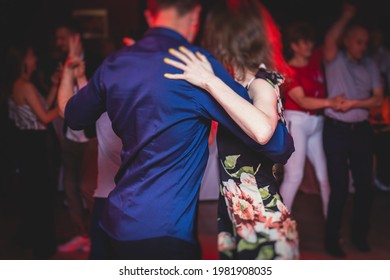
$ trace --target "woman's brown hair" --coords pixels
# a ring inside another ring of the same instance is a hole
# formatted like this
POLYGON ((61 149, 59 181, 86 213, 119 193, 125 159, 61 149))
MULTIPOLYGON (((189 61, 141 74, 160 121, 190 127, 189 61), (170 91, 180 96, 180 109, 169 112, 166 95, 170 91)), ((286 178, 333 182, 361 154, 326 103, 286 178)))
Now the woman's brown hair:
POLYGON ((211 9, 206 19, 204 34, 202 40, 202 44, 205 48, 210 50, 223 65, 231 71, 234 69, 239 73, 234 73, 237 79, 241 80, 245 78, 245 69, 256 72, 260 64, 264 63, 269 70, 275 70, 281 72, 286 72, 288 68, 282 56, 282 47, 280 33, 274 21, 266 9, 256 0, 229 0, 220 2, 211 9))

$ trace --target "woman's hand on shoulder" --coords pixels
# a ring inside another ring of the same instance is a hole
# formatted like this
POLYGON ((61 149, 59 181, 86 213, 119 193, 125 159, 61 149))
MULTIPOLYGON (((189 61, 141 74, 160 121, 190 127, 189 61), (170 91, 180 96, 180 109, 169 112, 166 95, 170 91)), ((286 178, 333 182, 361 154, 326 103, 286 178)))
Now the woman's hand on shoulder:
POLYGON ((173 74, 167 73, 163 75, 169 79, 180 79, 185 80, 190 83, 201 88, 206 89, 207 85, 207 82, 214 78, 215 76, 211 65, 205 56, 199 52, 194 53, 186 48, 184 47, 179 47, 179 50, 174 49, 170 49, 169 53, 175 57, 180 60, 178 61, 168 58, 164 58, 165 63, 183 71, 183 74, 173 74))

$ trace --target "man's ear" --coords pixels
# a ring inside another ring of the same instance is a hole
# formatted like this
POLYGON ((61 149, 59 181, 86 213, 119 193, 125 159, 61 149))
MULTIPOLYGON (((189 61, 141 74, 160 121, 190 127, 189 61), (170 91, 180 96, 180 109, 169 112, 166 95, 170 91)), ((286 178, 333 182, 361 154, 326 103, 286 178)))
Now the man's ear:
POLYGON ((154 18, 150 10, 145 10, 144 12, 144 16, 149 27, 152 27, 154 22, 154 18))
POLYGON ((193 10, 191 15, 191 19, 192 23, 198 25, 200 20, 200 15, 202 7, 199 5, 197 5, 193 10))

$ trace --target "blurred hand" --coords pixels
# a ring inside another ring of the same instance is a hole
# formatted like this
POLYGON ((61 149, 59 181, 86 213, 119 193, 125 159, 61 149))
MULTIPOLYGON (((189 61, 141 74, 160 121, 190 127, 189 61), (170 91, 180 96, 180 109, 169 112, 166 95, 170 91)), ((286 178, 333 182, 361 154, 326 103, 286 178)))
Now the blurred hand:
POLYGON ((51 76, 51 80, 52 86, 58 86, 60 82, 62 74, 63 68, 63 67, 62 63, 59 63, 57 69, 51 76))
POLYGON ((343 111, 341 112, 345 112, 351 109, 355 105, 356 101, 357 100, 349 99, 345 99, 343 103, 340 106, 338 110, 343 111))
POLYGON ((83 60, 82 60, 78 57, 73 56, 68 56, 68 57, 65 63, 65 67, 64 69, 75 78, 77 79, 82 78, 85 76, 85 64, 83 60))
POLYGON ((78 33, 75 34, 70 36, 69 39, 69 51, 68 55, 74 57, 81 57, 81 56, 83 53, 83 49, 82 44, 80 38, 80 34, 78 33))
POLYGON ((215 76, 211 65, 207 59, 204 55, 198 52, 194 53, 186 48, 184 47, 180 47, 179 50, 171 49, 169 51, 174 57, 178 58, 181 62, 167 58, 164 59, 164 62, 183 71, 183 74, 165 74, 164 77, 171 79, 181 79, 185 80, 194 85, 204 88, 207 81, 215 76))
POLYGON ((355 16, 356 12, 356 8, 353 4, 346 2, 343 4, 342 17, 347 19, 351 19, 355 16))
POLYGON ((345 97, 343 96, 335 96, 337 97, 330 98, 330 107, 335 110, 340 110, 341 106, 345 100, 345 97))

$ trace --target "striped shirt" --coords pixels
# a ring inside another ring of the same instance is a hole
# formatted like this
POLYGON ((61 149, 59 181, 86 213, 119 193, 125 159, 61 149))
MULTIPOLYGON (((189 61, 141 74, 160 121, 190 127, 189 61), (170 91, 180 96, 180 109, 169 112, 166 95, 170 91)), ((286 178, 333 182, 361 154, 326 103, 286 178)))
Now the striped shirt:
MULTIPOLYGON (((39 121, 37 117, 32 110, 30 106, 26 104, 20 105, 16 104, 11 98, 8 99, 9 114, 9 118, 15 123, 16 127, 22 130, 44 130, 46 129, 46 125, 45 125, 40 121, 39 121)), ((40 96, 43 103, 45 107, 47 107, 45 102, 42 96, 40 96)))

